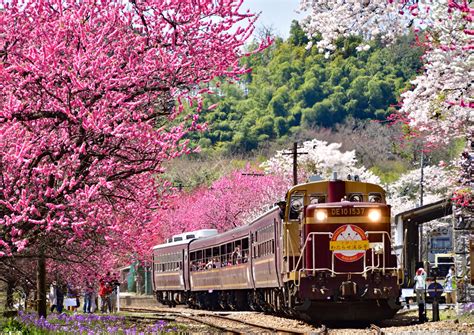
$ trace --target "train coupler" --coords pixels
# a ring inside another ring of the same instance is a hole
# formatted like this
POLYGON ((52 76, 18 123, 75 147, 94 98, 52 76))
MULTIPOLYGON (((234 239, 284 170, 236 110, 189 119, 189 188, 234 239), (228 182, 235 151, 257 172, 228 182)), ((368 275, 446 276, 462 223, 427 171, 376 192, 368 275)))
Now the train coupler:
POLYGON ((357 285, 355 282, 351 281, 345 281, 341 283, 340 289, 341 297, 352 297, 356 295, 357 291, 357 285))

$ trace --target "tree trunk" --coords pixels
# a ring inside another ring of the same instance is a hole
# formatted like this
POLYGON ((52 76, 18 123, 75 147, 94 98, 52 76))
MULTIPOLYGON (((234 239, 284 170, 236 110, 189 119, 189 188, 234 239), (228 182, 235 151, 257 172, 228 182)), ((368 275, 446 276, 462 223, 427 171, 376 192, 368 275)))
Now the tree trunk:
POLYGON ((10 280, 7 281, 6 300, 5 305, 6 309, 12 309, 13 307, 13 300, 14 286, 14 282, 10 280))
POLYGON ((37 305, 38 317, 42 317, 46 318, 47 314, 46 291, 46 265, 44 253, 41 249, 37 262, 37 305))

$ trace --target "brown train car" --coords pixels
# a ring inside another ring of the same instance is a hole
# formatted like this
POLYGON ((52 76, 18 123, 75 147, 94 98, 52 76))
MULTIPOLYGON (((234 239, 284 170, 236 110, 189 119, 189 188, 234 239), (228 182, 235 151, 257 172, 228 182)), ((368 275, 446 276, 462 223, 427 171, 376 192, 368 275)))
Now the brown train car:
POLYGON ((258 218, 250 225, 251 247, 251 266, 254 288, 248 298, 249 305, 255 310, 274 311, 279 311, 284 306, 282 291, 283 282, 282 269, 281 265, 282 263, 281 236, 282 222, 279 208, 274 208, 258 218))
POLYGON ((174 306, 178 303, 185 303, 185 292, 189 289, 189 285, 186 274, 188 265, 185 259, 185 253, 187 253, 189 241, 181 241, 155 246, 153 249, 152 286, 157 299, 161 303, 174 306))
POLYGON ((155 246, 152 253, 153 262, 152 273, 152 287, 158 301, 161 303, 173 306, 187 302, 190 289, 189 270, 189 264, 188 259, 190 242, 196 239, 217 235, 217 229, 202 229, 195 231, 182 233, 169 238, 166 243, 155 246))
POLYGON ((249 263, 249 226, 243 226, 215 236, 195 240, 190 243, 189 250, 189 270, 190 286, 189 303, 195 307, 213 309, 220 308, 225 308, 240 309, 245 308, 247 292, 253 288, 253 286, 249 263))
POLYGON ((211 309, 221 308, 228 309, 255 309, 272 310, 269 303, 276 298, 274 288, 282 286, 282 279, 280 265, 280 249, 279 244, 281 221, 279 208, 275 208, 258 218, 249 225, 236 228, 218 235, 192 241, 189 247, 189 280, 190 284, 189 303, 195 307, 211 309))

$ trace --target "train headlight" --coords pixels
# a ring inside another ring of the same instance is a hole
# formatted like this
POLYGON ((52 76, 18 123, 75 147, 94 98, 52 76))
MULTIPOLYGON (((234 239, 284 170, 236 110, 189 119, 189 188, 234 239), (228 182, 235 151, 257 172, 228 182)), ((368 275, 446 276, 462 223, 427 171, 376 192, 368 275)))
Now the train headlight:
POLYGON ((318 222, 323 222, 327 220, 328 216, 328 214, 326 210, 320 209, 315 212, 315 217, 318 222))
POLYGON ((381 210, 379 209, 371 209, 368 213, 368 217, 370 221, 375 222, 377 222, 381 220, 382 216, 381 210))

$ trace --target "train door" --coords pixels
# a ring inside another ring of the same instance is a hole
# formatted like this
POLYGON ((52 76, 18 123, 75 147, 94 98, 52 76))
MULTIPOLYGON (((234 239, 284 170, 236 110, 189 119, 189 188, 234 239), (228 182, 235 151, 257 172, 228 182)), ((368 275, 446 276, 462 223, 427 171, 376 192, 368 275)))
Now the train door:
POLYGON ((304 205, 305 191, 296 191, 289 195, 287 202, 289 205, 286 210, 285 221, 283 224, 283 271, 288 272, 292 272, 300 256, 301 241, 302 235, 302 223, 304 211, 304 205))
POLYGON ((156 266, 155 261, 155 253, 153 250, 152 257, 152 289, 153 293, 156 290, 155 277, 156 266))
POLYGON ((188 252, 189 254, 188 248, 189 244, 182 250, 183 255, 182 259, 183 259, 182 271, 181 275, 183 279, 183 283, 184 289, 185 291, 190 290, 189 277, 189 264, 188 259, 189 257, 188 252))
POLYGON ((274 217, 273 221, 273 225, 272 229, 273 233, 272 243, 272 247, 274 254, 274 262, 276 269, 276 273, 278 282, 278 286, 281 287, 283 284, 281 273, 282 273, 281 264, 281 252, 280 227, 280 222, 281 221, 274 217))
POLYGON ((249 246, 248 261, 248 265, 247 269, 250 273, 249 278, 251 283, 251 287, 255 289, 255 276, 254 261, 256 249, 256 246, 254 234, 251 230, 249 233, 249 246))

